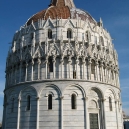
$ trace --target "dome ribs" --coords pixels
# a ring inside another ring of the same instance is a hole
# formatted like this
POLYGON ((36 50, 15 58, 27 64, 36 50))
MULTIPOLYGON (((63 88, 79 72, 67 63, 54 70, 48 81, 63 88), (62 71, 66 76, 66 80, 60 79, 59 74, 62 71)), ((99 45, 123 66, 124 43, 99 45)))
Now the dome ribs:
POLYGON ((33 22, 31 21, 36 22, 39 20, 37 19, 42 19, 46 20, 50 17, 52 19, 60 18, 65 19, 72 18, 70 19, 75 19, 77 18, 77 14, 79 18, 84 21, 87 19, 90 20, 88 21, 94 24, 96 24, 96 21, 92 18, 90 14, 80 9, 76 8, 75 7, 73 1, 74 0, 51 0, 51 4, 50 5, 47 9, 40 12, 39 12, 30 18, 27 22, 27 26, 31 24, 33 22))
POLYGON ((33 22, 31 21, 36 22, 38 21, 38 19, 44 18, 44 13, 45 15, 46 10, 42 10, 42 11, 36 14, 31 18, 28 20, 27 25, 29 25, 33 22))
POLYGON ((49 9, 48 10, 46 13, 45 18, 46 19, 48 19, 50 15, 51 20, 52 19, 61 18, 66 19, 70 17, 70 11, 68 7, 64 6, 65 7, 52 7, 49 9))

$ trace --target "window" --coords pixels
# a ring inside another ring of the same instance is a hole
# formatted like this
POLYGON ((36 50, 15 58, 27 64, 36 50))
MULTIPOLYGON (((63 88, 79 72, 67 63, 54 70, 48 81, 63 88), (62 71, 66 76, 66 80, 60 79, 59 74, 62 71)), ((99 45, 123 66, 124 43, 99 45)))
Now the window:
POLYGON ((48 38, 51 39, 52 39, 52 30, 49 29, 48 32, 48 38))
POLYGON ((14 112, 14 99, 13 97, 12 102, 11 112, 14 112))
POLYGON ((102 36, 100 36, 100 43, 103 47, 104 45, 104 40, 102 36))
POLYGON ((76 109, 77 108, 76 105, 76 95, 74 94, 72 94, 71 99, 71 107, 72 109, 76 109))
POLYGON ((97 36, 94 36, 94 44, 97 44, 97 36))
POLYGON ((48 109, 52 109, 52 95, 50 93, 48 96, 48 109))
POLYGON ((28 95, 27 100, 27 109, 29 112, 30 108, 30 104, 31 106, 30 99, 30 95, 28 95))
POLYGON ((91 41, 91 35, 89 31, 87 31, 86 34, 86 41, 89 42, 91 41))
POLYGON ((112 70, 111 72, 112 80, 114 80, 114 75, 112 70))
POLYGON ((48 70, 49 72, 53 72, 53 62, 51 58, 49 60, 49 65, 48 63, 49 67, 48 66, 49 69, 48 70))
POLYGON ((91 67, 91 74, 95 74, 95 62, 96 61, 92 60, 91 67))
POLYGON ((31 40, 33 40, 34 36, 33 32, 32 34, 31 32, 31 40))
POLYGON ((112 111, 112 100, 110 96, 109 99, 109 110, 112 111))
POLYGON ((76 71, 74 69, 73 74, 73 79, 76 79, 76 71))
POLYGON ((72 33, 71 29, 68 29, 67 32, 67 38, 71 39, 72 37, 72 33))

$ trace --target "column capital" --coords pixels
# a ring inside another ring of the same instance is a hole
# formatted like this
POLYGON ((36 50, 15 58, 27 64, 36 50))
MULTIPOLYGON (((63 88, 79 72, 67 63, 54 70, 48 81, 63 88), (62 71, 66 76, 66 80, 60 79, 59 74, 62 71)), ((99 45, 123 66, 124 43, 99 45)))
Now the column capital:
POLYGON ((26 62, 25 66, 28 67, 28 62, 26 62))
POLYGON ((76 64, 80 63, 79 62, 78 57, 76 60, 76 64))
POLYGON ((85 95, 84 100, 87 101, 88 99, 87 95, 86 97, 85 95))
POLYGON ((64 98, 64 96, 60 96, 60 99, 63 100, 64 98))
POLYGON ((34 65, 34 60, 33 58, 31 62, 32 66, 34 65))
POLYGON ((56 56, 53 56, 53 61, 52 59, 53 63, 56 63, 56 56))
POLYGON ((101 98, 100 97, 99 101, 103 102, 107 100, 105 98, 101 98))
POLYGON ((64 62, 63 58, 61 58, 60 61, 62 64, 64 62))
POLYGON ((72 61, 70 56, 69 55, 68 62, 69 63, 73 62, 72 61))
POLYGON ((38 100, 41 98, 38 96, 35 98, 38 100))
POLYGON ((39 57, 37 63, 40 64, 41 64, 41 59, 39 57))

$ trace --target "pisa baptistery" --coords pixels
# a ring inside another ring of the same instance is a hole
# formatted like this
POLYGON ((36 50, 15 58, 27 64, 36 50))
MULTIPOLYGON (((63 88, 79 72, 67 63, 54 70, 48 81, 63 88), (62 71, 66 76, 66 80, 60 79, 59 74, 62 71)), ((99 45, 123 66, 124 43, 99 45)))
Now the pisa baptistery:
POLYGON ((123 129, 121 98, 121 94, 119 80, 119 74, 118 55, 112 43, 112 39, 109 33, 103 27, 103 23, 101 19, 97 22, 89 13, 83 10, 76 8, 73 0, 52 0, 47 8, 35 14, 27 20, 27 21, 14 35, 11 48, 8 53, 6 64, 6 81, 4 93, 4 104, 2 129, 76 129, 123 129))

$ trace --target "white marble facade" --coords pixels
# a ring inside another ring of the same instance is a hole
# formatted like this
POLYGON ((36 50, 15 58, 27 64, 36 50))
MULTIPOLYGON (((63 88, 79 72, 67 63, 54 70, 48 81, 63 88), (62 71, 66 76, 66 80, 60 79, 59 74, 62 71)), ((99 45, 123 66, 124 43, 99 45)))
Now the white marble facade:
POLYGON ((123 129, 123 123, 121 101, 121 93, 120 89, 119 76, 118 55, 112 43, 112 39, 109 33, 103 27, 103 23, 101 19, 96 25, 87 20, 74 19, 70 18, 66 19, 51 19, 50 16, 47 20, 39 19, 38 22, 32 23, 28 26, 26 24, 19 29, 14 35, 11 49, 9 50, 6 65, 6 86, 4 92, 5 96, 4 98, 3 125, 2 129, 51 129, 49 128, 58 129, 123 129), (91 127, 92 123, 90 114, 97 114, 97 128, 91 127), (75 94, 76 104, 75 110, 71 108, 72 103, 71 96, 75 94), (49 102, 48 99, 50 94, 52 97, 52 109, 48 109, 49 102), (29 105, 31 107, 28 107, 28 96, 30 96, 29 105))

